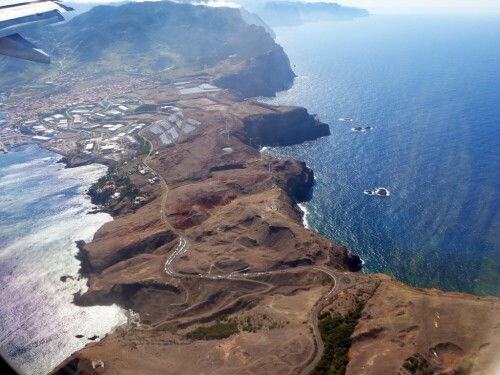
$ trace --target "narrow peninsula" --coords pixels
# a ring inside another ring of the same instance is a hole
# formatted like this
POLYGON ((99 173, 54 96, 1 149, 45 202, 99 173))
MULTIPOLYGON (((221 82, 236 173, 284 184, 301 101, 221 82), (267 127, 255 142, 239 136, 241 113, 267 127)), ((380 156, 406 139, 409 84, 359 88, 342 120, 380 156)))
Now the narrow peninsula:
POLYGON ((3 69, 13 73, 0 79, 11 91, 4 110, 9 113, 8 126, 19 135, 18 142, 36 140, 42 146, 63 154, 71 167, 96 162, 109 164, 109 172, 88 190, 97 210, 109 211, 115 219, 101 227, 90 243, 79 242, 80 273, 88 279, 88 289, 74 296, 74 303, 84 306, 118 304, 129 311, 129 322, 77 351, 52 371, 53 375, 74 372, 81 374, 324 374, 335 368, 339 373, 356 374, 491 373, 499 343, 500 309, 499 299, 413 288, 384 275, 360 273, 361 261, 355 254, 303 226, 299 203, 311 199, 315 173, 301 161, 280 159, 259 154, 260 147, 296 144, 331 135, 329 127, 302 108, 262 104, 254 98, 290 88, 295 77, 286 54, 264 27, 251 22, 239 10, 163 2, 152 2, 98 7, 50 30, 45 38, 52 41, 60 53, 73 58, 48 73, 39 84, 31 88, 30 97, 14 87, 20 80, 40 74, 36 67, 19 74, 19 67, 3 61, 3 69))

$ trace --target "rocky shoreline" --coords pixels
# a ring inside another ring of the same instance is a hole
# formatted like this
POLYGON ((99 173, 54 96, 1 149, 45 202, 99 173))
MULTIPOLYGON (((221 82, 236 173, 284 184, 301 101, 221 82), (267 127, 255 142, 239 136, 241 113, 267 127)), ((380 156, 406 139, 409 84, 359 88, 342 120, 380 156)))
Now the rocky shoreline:
MULTIPOLYGON (((347 249, 304 227, 299 203, 310 200, 314 182, 314 172, 301 161, 279 159, 258 153, 260 147, 296 144, 330 135, 329 127, 311 115, 303 108, 267 105, 248 98, 272 95, 291 86, 295 76, 285 53, 261 28, 234 27, 238 21, 234 11, 207 9, 218 17, 227 17, 234 28, 252 40, 257 35, 259 39, 249 50, 246 43, 236 43, 227 28, 210 32, 231 40, 240 55, 225 56, 219 60, 196 57, 199 64, 187 67, 139 93, 132 93, 164 106, 175 106, 185 119, 193 119, 200 125, 171 144, 162 143, 148 125, 139 134, 149 141, 154 152, 114 164, 107 176, 95 188, 113 220, 100 227, 91 243, 77 242, 81 276, 88 279, 88 291, 74 295, 74 303, 84 306, 117 304, 133 311, 137 318, 73 354, 53 370, 54 374, 143 373, 216 374, 303 374, 321 360, 322 343, 318 330, 318 317, 346 315, 356 306, 364 306, 349 339, 347 374, 405 373, 415 363, 442 373, 460 373, 472 368, 484 373, 494 366, 494 347, 499 344, 500 308, 498 300, 411 288, 384 275, 364 275, 353 272, 361 268, 361 260, 347 249), (186 82, 195 87, 208 83, 223 89, 214 92, 183 95, 176 88, 186 82)), ((158 112, 126 115, 135 120, 147 118, 152 125, 167 121, 169 114, 158 112)), ((200 11, 187 5, 149 5, 176 8, 188 20, 200 11)), ((90 160, 67 158, 71 165, 77 166, 90 160)), ((132 9, 138 5, 127 5, 120 9, 132 9)))
MULTIPOLYGON (((314 183, 314 172, 302 161, 277 159, 258 153, 261 146, 299 143, 329 134, 328 125, 321 123, 303 108, 267 106, 251 100, 234 101, 234 94, 229 92, 217 95, 218 102, 224 102, 224 116, 219 112, 211 113, 202 107, 193 108, 188 99, 175 103, 190 115, 210 125, 174 147, 159 148, 146 164, 168 182, 168 196, 160 185, 151 185, 146 177, 130 174, 130 182, 148 203, 135 209, 127 197, 106 207, 115 219, 100 228, 91 243, 79 242, 80 274, 88 278, 88 292, 75 294, 74 303, 84 306, 117 304, 136 313, 139 318, 136 323, 122 327, 74 354, 54 370, 55 375, 76 367, 83 374, 96 374, 93 362, 102 361, 114 371, 127 373, 126 367, 142 370, 144 355, 149 359, 148 372, 159 373, 166 366, 175 367, 180 374, 199 370, 201 363, 178 360, 190 356, 192 350, 212 356, 220 355, 220 347, 206 346, 198 340, 189 339, 190 329, 220 322, 221 317, 230 316, 237 321, 242 332, 218 342, 223 346, 238 339, 238 345, 252 351, 252 343, 268 341, 271 346, 262 345, 265 351, 290 340, 301 347, 292 365, 268 373, 299 373, 298 368, 309 369, 318 359, 318 345, 309 338, 316 325, 303 325, 317 314, 345 314, 361 300, 365 306, 351 337, 350 362, 346 374, 356 374, 371 358, 375 361, 370 374, 389 373, 406 369, 417 358, 429 368, 461 370, 472 365, 467 358, 471 355, 482 356, 482 361, 472 363, 478 368, 491 368, 491 346, 476 342, 467 332, 481 331, 485 343, 498 341, 489 332, 497 323, 498 299, 411 288, 384 275, 363 275, 347 272, 359 270, 362 262, 357 256, 304 227, 299 203, 310 199, 314 183), (189 254, 178 258, 175 267, 184 275, 218 274, 222 277, 218 281, 170 277, 165 273, 164 262, 178 248, 180 239, 191 242, 189 254), (328 301, 321 297, 328 283, 317 274, 309 273, 321 264, 342 274, 333 284, 342 291, 328 301), (256 272, 265 275, 271 272, 288 272, 282 276, 266 276, 260 281, 224 279, 222 275, 240 272, 256 272), (296 298, 310 301, 306 309, 298 302, 268 314, 277 296, 292 301, 296 298), (248 319, 261 319, 261 329, 245 333, 248 319), (455 358, 451 364, 432 358, 432 350, 455 358), (378 360, 379 344, 395 353, 388 359, 378 360), (481 314, 486 317, 482 323, 471 326, 471 315, 481 314), (142 350, 140 360, 134 353, 145 346, 156 348, 151 352, 142 350), (267 291, 257 291, 261 283, 274 286, 267 291), (437 315, 434 325, 430 325, 427 316, 437 315), (277 337, 270 327, 281 327, 277 337), (307 313, 294 320, 290 314, 307 313), (298 132, 286 131, 290 124, 298 132), (450 317, 457 310, 462 312, 459 316, 450 317), (231 153, 220 152, 230 146, 231 153), (165 210, 166 223, 161 219, 165 210), (301 364, 307 358, 308 366, 301 364)), ((142 156, 112 170, 112 176, 144 164, 142 156)), ((207 365, 207 373, 232 373, 234 369, 218 362, 207 365)), ((252 352, 255 357, 271 366, 277 358, 266 352, 252 352)), ((238 368, 257 374, 262 370, 239 362, 238 368)))
MULTIPOLYGON (((303 108, 272 107, 251 101, 243 103, 245 116, 234 133, 235 139, 250 146, 249 155, 240 155, 237 163, 224 164, 214 163, 205 167, 211 173, 205 177, 210 178, 220 172, 248 171, 251 167, 247 165, 249 159, 258 155, 258 150, 263 144, 262 142, 254 142, 256 134, 265 133, 271 123, 276 137, 265 145, 287 145, 313 139, 330 134, 328 125, 318 121, 303 108), (296 127, 303 126, 302 131, 295 134, 286 130, 291 122, 296 127), (250 107, 252 111, 273 110, 271 114, 266 113, 247 115, 250 107)), ((302 214, 297 204, 311 199, 314 181, 314 173, 304 162, 266 157, 266 162, 262 169, 271 168, 275 174, 275 181, 286 195, 286 211, 302 227, 302 214)), ((91 286, 92 276, 98 276, 107 268, 121 261, 132 258, 138 253, 147 253, 149 248, 153 250, 172 243, 175 239, 173 232, 159 230, 150 236, 142 237, 128 246, 116 248, 110 259, 100 259, 100 255, 95 255, 100 250, 89 251, 87 247, 92 247, 92 243, 77 242, 78 252, 77 259, 81 261, 80 275, 89 278, 87 283, 91 286)), ((117 303, 127 308, 131 307, 125 303, 130 292, 129 287, 115 286, 105 292, 101 291, 96 293, 90 292, 75 296, 75 303, 83 305, 117 303)), ((333 256, 332 265, 344 267, 352 271, 360 271, 361 261, 358 256, 348 252, 346 247, 330 247, 331 254, 317 253, 318 257, 333 256)), ((117 210, 118 203, 113 201, 112 205, 104 206, 100 209, 112 215, 115 220, 126 221, 128 215, 138 215, 140 210, 136 212, 117 210)), ((312 264, 314 260, 302 258, 285 262, 278 262, 272 267, 293 267, 303 264, 312 264)), ((210 200, 210 205, 217 205, 210 193, 204 192, 206 197, 200 197, 200 203, 204 200, 210 200)), ((177 224, 177 228, 187 229, 193 225, 185 222, 177 224)), ((113 241, 112 231, 106 230, 109 241, 113 241)), ((154 195, 149 199, 155 201, 161 197, 154 195)), ((140 287, 138 283, 132 288, 135 292, 140 287)), ((235 113, 240 113, 241 108, 237 107, 235 113)), ((91 187, 89 195, 93 196, 91 187)), ((177 220, 179 215, 174 215, 177 220)))

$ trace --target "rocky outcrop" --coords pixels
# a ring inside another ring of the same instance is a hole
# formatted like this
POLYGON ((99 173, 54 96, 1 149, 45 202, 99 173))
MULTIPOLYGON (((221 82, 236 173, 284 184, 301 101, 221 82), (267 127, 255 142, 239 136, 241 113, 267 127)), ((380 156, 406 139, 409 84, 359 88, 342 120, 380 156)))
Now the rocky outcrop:
POLYGON ((250 144, 255 147, 270 146, 284 146, 298 144, 308 140, 313 140, 321 137, 330 135, 329 126, 308 113, 305 108, 297 107, 290 107, 286 110, 257 114, 248 116, 243 120, 247 138, 250 144))
POLYGON ((308 168, 304 162, 295 160, 288 159, 286 160, 278 160, 271 164, 271 168, 277 178, 277 182, 295 202, 302 202, 310 200, 312 197, 312 191, 314 184, 314 174, 312 169, 308 168))
POLYGON ((290 61, 281 46, 276 45, 275 48, 268 52, 251 58, 239 64, 230 73, 222 75, 214 81, 217 86, 236 91, 246 98, 262 96, 274 96, 276 92, 285 90, 291 87, 294 79, 295 75, 290 66, 290 61))
POLYGON ((355 272, 360 271, 362 267, 362 262, 359 256, 356 255, 349 252, 345 246, 337 246, 333 245, 329 252, 328 257, 329 255, 329 260, 328 264, 334 267, 338 267, 343 265, 347 266, 350 271, 355 272))
MULTIPOLYGON (((121 261, 132 258, 139 254, 146 253, 150 253, 164 245, 171 243, 177 236, 170 230, 160 230, 150 234, 139 236, 130 243, 125 246, 117 246, 115 250, 104 255, 90 257, 86 256, 81 257, 89 259, 87 271, 91 273, 98 273, 111 266, 121 261)), ((87 246, 80 244, 79 248, 81 254, 88 252, 87 246)), ((82 261, 82 269, 84 263, 82 261)))
POLYGON ((94 164, 94 163, 101 164, 106 166, 110 166, 114 164, 113 160, 100 157, 92 156, 86 156, 82 154, 73 154, 62 157, 58 162, 65 164, 65 168, 76 168, 87 165, 94 164))
POLYGON ((209 172, 225 171, 235 169, 244 169, 245 167, 246 166, 242 163, 230 163, 232 164, 227 164, 211 167, 209 170, 209 172))
POLYGON ((96 375, 99 373, 92 367, 92 361, 86 358, 82 358, 77 355, 69 360, 64 364, 55 369, 52 373, 55 375, 80 374, 78 375, 96 375))
POLYGON ((92 290, 83 294, 79 292, 74 295, 74 303, 80 306, 108 305, 117 304, 125 309, 134 308, 134 297, 139 293, 143 293, 166 292, 172 294, 178 295, 181 293, 179 289, 173 285, 165 284, 161 284, 153 282, 134 282, 136 283, 124 284, 116 284, 107 290, 92 290))

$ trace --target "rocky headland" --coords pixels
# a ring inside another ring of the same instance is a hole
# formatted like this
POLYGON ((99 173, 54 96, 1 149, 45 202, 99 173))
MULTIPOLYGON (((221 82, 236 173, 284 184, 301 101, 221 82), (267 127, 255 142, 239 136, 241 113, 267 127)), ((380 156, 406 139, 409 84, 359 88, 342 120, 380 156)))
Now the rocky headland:
POLYGON ((270 1, 265 3, 263 9, 259 11, 265 21, 272 26, 296 26, 310 22, 328 21, 351 20, 356 18, 369 16, 369 12, 364 9, 344 6, 337 3, 327 2, 313 2, 291 1, 270 1))
POLYGON ((294 75, 286 55, 263 28, 243 21, 240 11, 161 2, 96 8, 49 32, 62 37, 58 45, 82 61, 82 69, 100 69, 108 74, 117 61, 155 73, 156 84, 130 93, 148 99, 148 111, 128 113, 125 118, 148 123, 139 134, 147 147, 133 157, 114 163, 107 175, 90 189, 93 198, 115 218, 101 227, 90 243, 78 242, 81 274, 88 278, 88 289, 74 296, 79 305, 116 304, 130 310, 129 323, 75 353, 53 370, 53 374, 141 374, 319 374, 334 369, 345 374, 491 374, 500 338, 500 307, 498 299, 412 288, 386 276, 359 274, 361 260, 345 248, 304 227, 298 203, 310 199, 314 180, 313 171, 300 161, 279 159, 259 154, 260 147, 296 144, 330 135, 329 127, 302 108, 266 105, 247 98, 273 94, 291 86, 294 75), (167 106, 176 109, 174 118, 198 124, 166 145, 152 129, 166 124, 175 112, 152 110, 167 106), (182 94, 181 87, 194 88, 210 84, 220 89, 182 94), (126 26, 121 33, 113 33, 119 19, 126 26), (104 187, 112 186, 119 195, 109 195, 104 187))

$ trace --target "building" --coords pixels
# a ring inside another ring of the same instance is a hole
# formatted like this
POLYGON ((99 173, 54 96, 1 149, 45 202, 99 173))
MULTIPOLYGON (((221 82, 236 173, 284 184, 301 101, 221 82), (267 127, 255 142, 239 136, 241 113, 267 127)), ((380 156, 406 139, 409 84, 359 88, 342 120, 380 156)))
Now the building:
POLYGON ((44 126, 40 125, 36 125, 32 127, 32 131, 37 134, 39 135, 43 135, 46 130, 47 130, 44 126))
POLYGON ((122 116, 122 112, 115 110, 111 110, 105 113, 108 115, 114 117, 118 117, 122 116))
POLYGON ((83 121, 82 116, 78 115, 74 115, 74 124, 81 124, 83 121))
POLYGON ((129 112, 130 110, 129 108, 122 105, 119 105, 117 108, 121 111, 125 112, 129 112))
POLYGON ((134 205, 139 206, 143 204, 146 200, 146 198, 142 196, 137 196, 134 201, 134 205))
POLYGON ((102 153, 111 153, 115 151, 115 146, 113 145, 106 145, 101 148, 102 153))
POLYGON ((127 139, 128 143, 131 147, 135 147, 134 148, 139 146, 139 142, 135 139, 132 137, 128 136, 127 139))
POLYGON ((97 361, 92 361, 92 365, 93 369, 102 368, 104 368, 104 362, 100 360, 95 360, 97 361))

